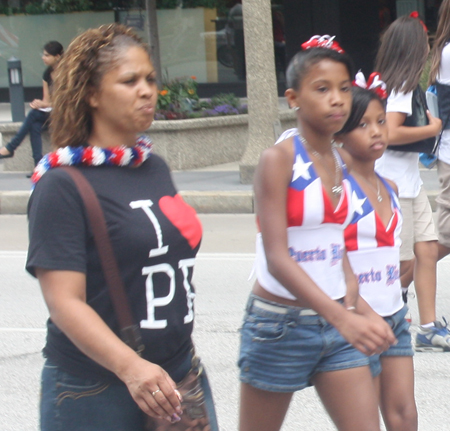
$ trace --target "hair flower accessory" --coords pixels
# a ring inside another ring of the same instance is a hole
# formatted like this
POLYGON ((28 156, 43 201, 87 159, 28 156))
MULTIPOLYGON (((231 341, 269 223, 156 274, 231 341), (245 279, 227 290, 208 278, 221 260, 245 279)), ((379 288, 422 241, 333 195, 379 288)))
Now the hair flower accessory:
POLYGON ((418 19, 421 24, 423 27, 425 32, 428 33, 428 30, 426 26, 422 20, 420 19, 418 11, 414 11, 410 13, 409 17, 413 18, 418 19))
POLYGON ((377 72, 373 72, 369 77, 368 81, 366 82, 364 75, 360 70, 356 75, 352 85, 372 91, 380 97, 380 99, 385 100, 387 97, 386 85, 384 81, 381 80, 381 75, 377 72))
POLYGON ((345 52, 334 39, 335 39, 335 36, 325 35, 321 36, 319 35, 315 35, 301 45, 302 49, 306 50, 308 49, 320 47, 321 48, 326 48, 331 49, 339 53, 343 53, 345 52))

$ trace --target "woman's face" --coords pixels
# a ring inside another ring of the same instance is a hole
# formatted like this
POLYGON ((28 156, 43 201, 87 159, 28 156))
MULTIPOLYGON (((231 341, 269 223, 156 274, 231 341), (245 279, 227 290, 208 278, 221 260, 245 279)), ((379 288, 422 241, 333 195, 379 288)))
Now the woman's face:
POLYGON ((112 132, 124 136, 129 136, 147 130, 153 121, 158 94, 156 80, 156 74, 147 52, 142 47, 129 47, 122 55, 118 62, 118 66, 105 73, 98 88, 88 101, 93 111, 92 115, 94 128, 106 132, 112 132))
POLYGON ((41 57, 45 65, 48 66, 52 67, 56 65, 56 64, 59 60, 61 56, 59 55, 54 56, 50 54, 44 50, 43 53, 42 57, 41 57))

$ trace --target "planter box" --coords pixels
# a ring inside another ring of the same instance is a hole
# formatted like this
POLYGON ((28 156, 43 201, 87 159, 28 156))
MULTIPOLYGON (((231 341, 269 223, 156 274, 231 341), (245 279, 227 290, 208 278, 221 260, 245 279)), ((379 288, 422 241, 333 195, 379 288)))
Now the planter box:
MULTIPOLYGON (((155 153, 161 155, 169 165, 172 170, 187 170, 220 164, 240 161, 247 145, 248 137, 248 115, 233 115, 220 117, 184 120, 162 121, 155 121, 152 126, 146 133, 153 140, 155 153)), ((14 157, 3 161, 5 171, 31 171, 33 167, 32 155, 28 135, 16 151, 14 157)), ((20 128, 21 123, 2 123, 0 127, 3 139, 3 145, 7 144, 20 128)), ((283 130, 296 126, 295 114, 291 111, 281 111, 280 116, 283 130)), ((50 151, 50 140, 48 134, 44 132, 43 139, 44 153, 50 151)))

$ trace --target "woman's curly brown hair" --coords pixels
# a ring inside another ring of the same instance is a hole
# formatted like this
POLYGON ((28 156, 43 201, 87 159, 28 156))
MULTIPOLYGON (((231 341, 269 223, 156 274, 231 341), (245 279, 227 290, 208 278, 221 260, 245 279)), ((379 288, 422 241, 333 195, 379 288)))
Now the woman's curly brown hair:
POLYGON ((129 28, 120 24, 110 24, 87 30, 72 41, 62 59, 55 70, 52 96, 51 131, 52 142, 55 147, 77 146, 86 145, 92 130, 92 110, 89 104, 89 98, 99 87, 102 79, 105 74, 116 66, 124 50, 134 46, 142 47, 148 52, 147 45, 129 28))

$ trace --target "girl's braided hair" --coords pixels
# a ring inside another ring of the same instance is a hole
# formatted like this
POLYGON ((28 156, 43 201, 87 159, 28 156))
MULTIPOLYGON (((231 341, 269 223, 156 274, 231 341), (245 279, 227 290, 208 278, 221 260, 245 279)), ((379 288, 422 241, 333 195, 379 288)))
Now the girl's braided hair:
POLYGON ((75 38, 71 43, 62 59, 55 70, 52 97, 51 130, 52 142, 55 147, 78 146, 86 145, 92 130, 92 109, 89 103, 89 98, 99 89, 103 76, 109 71, 116 67, 123 53, 131 47, 140 47, 148 51, 147 45, 129 28, 120 24, 101 25, 95 29, 89 29, 75 38))

